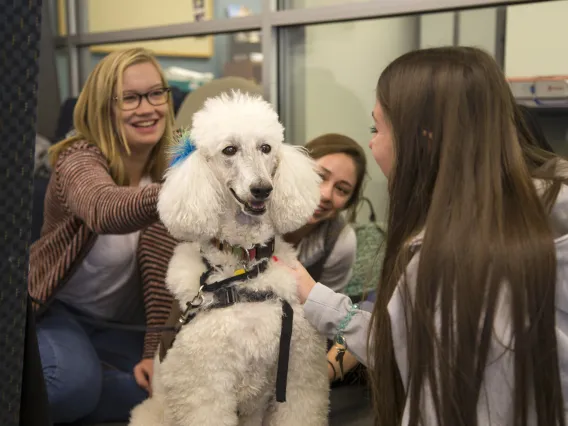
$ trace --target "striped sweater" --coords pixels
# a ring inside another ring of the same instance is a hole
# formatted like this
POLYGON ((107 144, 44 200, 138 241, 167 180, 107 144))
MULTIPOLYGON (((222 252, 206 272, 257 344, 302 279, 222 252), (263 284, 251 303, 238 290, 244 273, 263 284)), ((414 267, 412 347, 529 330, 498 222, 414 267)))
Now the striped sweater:
MULTIPOLYGON (((147 326, 161 326, 167 320, 173 297, 165 287, 165 279, 168 263, 176 243, 159 220, 156 207, 160 186, 157 182, 141 187, 122 187, 115 184, 110 174, 107 160, 96 146, 78 141, 61 154, 53 170, 46 194, 44 220, 41 238, 31 246, 28 284, 30 296, 36 301, 34 308, 39 316, 47 308, 57 293, 65 284, 94 244, 98 234, 125 234, 141 230, 137 252, 145 309, 147 326)), ((152 357, 157 349, 160 333, 148 331, 145 337, 143 358, 152 357)))

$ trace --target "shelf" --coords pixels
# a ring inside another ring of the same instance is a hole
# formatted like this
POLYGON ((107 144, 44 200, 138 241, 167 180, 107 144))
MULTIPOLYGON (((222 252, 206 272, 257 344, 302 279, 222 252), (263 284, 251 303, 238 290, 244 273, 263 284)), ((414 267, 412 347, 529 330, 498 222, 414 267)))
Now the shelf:
POLYGON ((528 101, 518 100, 517 103, 530 109, 531 111, 540 116, 568 116, 568 102, 555 103, 551 103, 544 105, 536 105, 533 101, 527 100, 528 101))
POLYGON ((563 116, 568 118, 568 106, 530 106, 530 110, 540 116, 552 116, 556 117, 559 116, 563 116))

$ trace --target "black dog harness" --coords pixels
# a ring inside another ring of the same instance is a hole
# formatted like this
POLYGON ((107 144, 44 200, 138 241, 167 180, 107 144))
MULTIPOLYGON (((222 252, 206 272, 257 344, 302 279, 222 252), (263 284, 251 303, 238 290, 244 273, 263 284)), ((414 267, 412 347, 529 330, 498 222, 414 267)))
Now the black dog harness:
MULTIPOLYGON (((215 269, 206 259, 202 258, 207 268, 200 278, 200 290, 193 300, 187 303, 187 307, 178 320, 175 326, 176 333, 200 313, 213 309, 218 309, 228 307, 240 302, 262 302, 279 298, 271 291, 256 291, 245 288, 236 284, 256 277, 268 268, 268 257, 272 254, 274 245, 273 240, 266 246, 260 247, 260 249, 267 249, 268 256, 262 253, 263 260, 250 269, 237 271, 236 275, 210 284, 205 283, 215 269), (213 297, 213 303, 204 305, 204 293, 210 293, 213 297)), ((276 384, 276 402, 285 402, 290 348, 293 322, 293 309, 286 300, 282 300, 282 318, 276 384)), ((258 247, 252 257, 246 250, 248 260, 261 257, 258 247)))

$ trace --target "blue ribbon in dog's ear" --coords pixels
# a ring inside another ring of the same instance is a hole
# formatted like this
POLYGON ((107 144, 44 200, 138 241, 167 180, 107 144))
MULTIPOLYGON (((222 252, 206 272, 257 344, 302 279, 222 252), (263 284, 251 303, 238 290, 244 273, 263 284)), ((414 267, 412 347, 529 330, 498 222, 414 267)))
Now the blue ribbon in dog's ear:
POLYGON ((170 163, 170 167, 173 167, 187 158, 197 149, 190 138, 190 131, 184 130, 177 139, 177 144, 173 147, 172 152, 172 158, 170 163))

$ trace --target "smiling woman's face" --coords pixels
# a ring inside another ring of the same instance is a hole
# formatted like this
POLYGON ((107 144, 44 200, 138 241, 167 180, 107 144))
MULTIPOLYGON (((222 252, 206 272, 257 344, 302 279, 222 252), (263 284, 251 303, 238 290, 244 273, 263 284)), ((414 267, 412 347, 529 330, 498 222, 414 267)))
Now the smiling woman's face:
POLYGON ((117 95, 121 101, 114 110, 121 122, 130 149, 135 151, 139 148, 151 148, 158 143, 164 134, 169 107, 168 100, 168 93, 164 91, 164 86, 160 74, 154 65, 148 61, 128 66, 124 72, 122 80, 122 93, 117 95), (137 96, 147 94, 151 101, 144 97, 136 108, 132 108, 130 104, 136 106, 137 96))
POLYGON ((355 163, 349 155, 342 153, 337 153, 333 154, 329 154, 318 159, 316 161, 322 180, 320 187, 320 202, 309 223, 314 224, 319 222, 336 216, 344 208, 351 198, 357 182, 357 171, 355 163))

